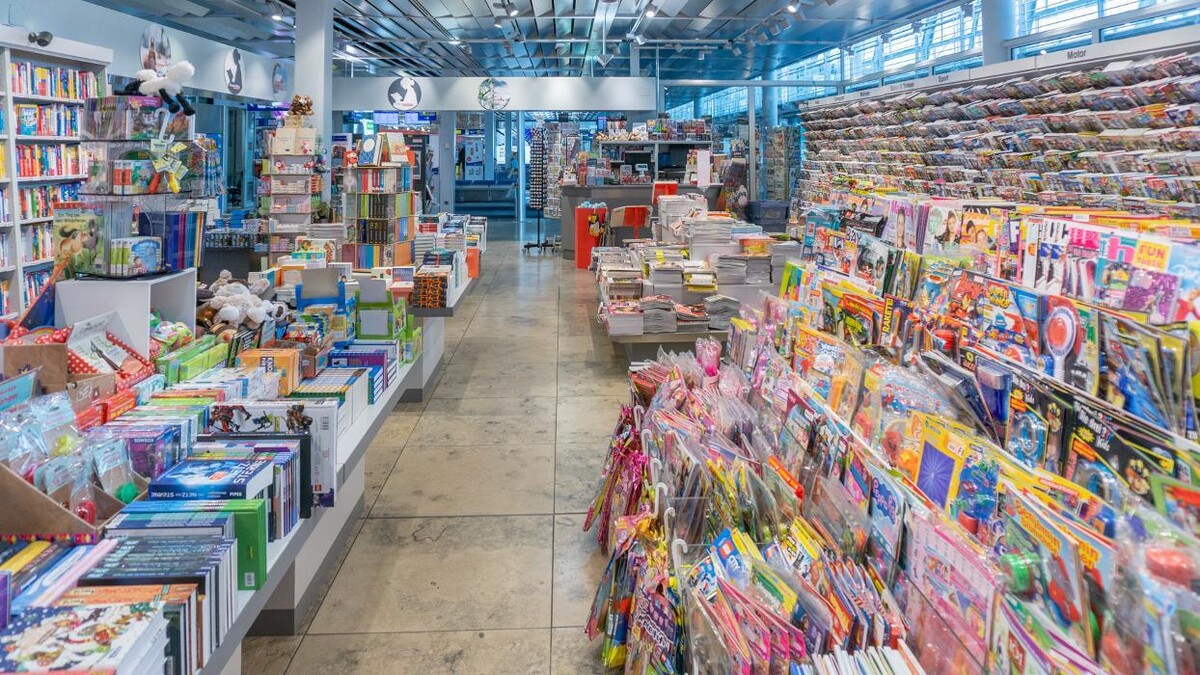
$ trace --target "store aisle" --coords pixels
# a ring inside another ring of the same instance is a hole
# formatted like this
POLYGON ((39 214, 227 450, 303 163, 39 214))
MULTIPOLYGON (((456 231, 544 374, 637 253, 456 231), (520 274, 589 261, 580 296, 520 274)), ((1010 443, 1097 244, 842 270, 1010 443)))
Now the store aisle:
POLYGON ((597 295, 591 275, 552 254, 525 254, 518 248, 514 224, 491 223, 483 274, 456 317, 448 321, 446 355, 434 393, 428 402, 399 405, 367 453, 366 513, 326 595, 300 637, 246 639, 242 672, 256 675, 324 673, 601 673, 597 643, 590 643, 582 631, 605 559, 581 525, 601 470, 609 436, 627 388, 624 365, 592 318, 597 295))

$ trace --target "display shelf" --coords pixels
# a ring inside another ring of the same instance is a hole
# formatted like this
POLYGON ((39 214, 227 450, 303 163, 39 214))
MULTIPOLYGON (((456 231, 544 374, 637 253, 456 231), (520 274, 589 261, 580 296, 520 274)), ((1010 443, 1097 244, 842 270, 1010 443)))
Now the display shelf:
MULTIPOLYGON (((316 547, 320 537, 313 537, 319 525, 327 519, 338 517, 342 504, 332 508, 315 509, 312 518, 304 520, 285 538, 267 545, 267 577, 259 590, 238 592, 238 606, 234 620, 223 641, 214 651, 201 671, 200 675, 216 675, 224 672, 238 653, 244 639, 283 581, 292 573, 294 564, 301 558, 309 559, 317 557, 321 560, 334 553, 332 549, 308 551, 310 542, 316 547)), ((389 414, 401 398, 405 378, 414 364, 404 364, 399 370, 398 375, 379 400, 368 408, 351 426, 338 435, 338 494, 363 466, 366 451, 386 421, 389 414)))
POLYGON ((15 137, 18 141, 41 142, 60 142, 79 141, 82 139, 78 136, 66 135, 59 136, 39 135, 18 135, 15 137))
POLYGON ((476 280, 469 278, 466 282, 448 292, 447 297, 447 306, 436 308, 409 307, 407 311, 410 314, 417 317, 439 317, 446 318, 453 317, 458 302, 469 290, 473 285, 476 280))
POLYGON ((55 218, 52 216, 46 216, 42 217, 19 220, 19 225, 29 225, 47 222, 52 222, 55 218))
POLYGON ((15 93, 10 96, 14 101, 44 103, 56 103, 82 105, 85 100, 79 99, 67 98, 29 94, 23 94, 15 93))
POLYGON ((611 341, 616 344, 624 345, 647 344, 679 344, 694 343, 696 339, 706 337, 723 340, 727 338, 728 331, 722 330, 707 330, 702 332, 645 333, 638 335, 628 335, 610 336, 611 341))
POLYGON ((38 266, 49 264, 54 262, 55 258, 53 257, 47 257, 31 261, 23 261, 22 265, 25 267, 29 267, 38 266))
POLYGON ((17 183, 37 183, 60 182, 81 181, 87 178, 87 174, 72 174, 74 175, 52 176, 17 176, 17 183))
POLYGON ((197 269, 193 268, 182 271, 148 278, 116 279, 87 278, 62 281, 56 284, 55 325, 68 325, 95 316, 98 308, 115 308, 119 319, 114 326, 113 333, 142 356, 148 356, 150 345, 150 316, 145 308, 152 307, 159 311, 165 320, 183 322, 191 330, 195 331, 197 269))

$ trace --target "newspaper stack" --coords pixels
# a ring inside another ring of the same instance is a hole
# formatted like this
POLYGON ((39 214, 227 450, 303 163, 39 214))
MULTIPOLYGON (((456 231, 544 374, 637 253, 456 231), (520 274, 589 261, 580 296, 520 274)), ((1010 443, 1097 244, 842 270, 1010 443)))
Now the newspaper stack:
POLYGON ((771 260, 770 256, 764 255, 745 256, 747 265, 745 279, 745 284, 766 284, 771 282, 771 260))
POLYGON ((648 334, 655 333, 671 333, 676 332, 677 328, 675 305, 673 298, 667 295, 655 295, 642 298, 640 302, 643 320, 643 331, 648 334))
POLYGON ((641 335, 643 331, 643 314, 640 305, 637 301, 615 301, 608 304, 604 310, 610 336, 618 336, 641 335))
POLYGON ((786 263, 790 260, 801 261, 803 253, 803 246, 800 242, 794 241, 776 243, 771 249, 771 264, 772 280, 781 280, 786 267, 786 263))
POLYGON ((716 294, 705 298, 704 303, 705 311, 708 317, 708 328, 715 330, 728 330, 731 319, 739 316, 740 302, 736 299, 722 294, 716 294))
POLYGON ((741 285, 747 283, 747 257, 740 255, 721 255, 716 257, 715 266, 716 275, 718 284, 741 285))
POLYGON ((683 282, 683 263, 674 261, 663 261, 665 262, 651 263, 650 268, 649 282, 656 285, 661 284, 681 285, 683 282))
POLYGON ((684 333, 693 333, 706 332, 709 328, 709 319, 703 304, 691 305, 675 304, 677 332, 684 333))

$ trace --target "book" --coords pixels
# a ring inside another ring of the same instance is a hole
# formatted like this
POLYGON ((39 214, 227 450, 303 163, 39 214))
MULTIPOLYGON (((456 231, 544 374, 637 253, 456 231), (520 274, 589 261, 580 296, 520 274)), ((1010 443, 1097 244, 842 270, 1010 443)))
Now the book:
POLYGON ((261 499, 230 499, 226 500, 144 500, 132 502, 124 507, 121 514, 189 514, 199 512, 230 513, 233 517, 234 537, 237 542, 237 559, 238 589, 243 590, 257 590, 265 580, 267 569, 267 547, 268 537, 266 507, 265 501, 261 499))
MULTIPOLYGON (((0 672, 50 671, 109 672, 118 674, 152 672, 140 669, 155 662, 154 650, 160 634, 165 635, 166 627, 161 602, 67 607, 34 608, 14 619, 7 628, 0 632, 0 672)), ((165 654, 157 654, 160 672, 165 654)))
POLYGON ((169 672, 179 675, 190 675, 200 669, 209 655, 201 653, 198 587, 194 584, 165 584, 161 585, 110 586, 78 587, 69 591, 54 604, 60 607, 73 607, 118 604, 162 603, 168 631, 168 643, 167 656, 172 668, 169 672))
POLYGON ((264 459, 236 460, 222 460, 214 461, 190 458, 180 462, 149 484, 148 495, 149 499, 244 499, 258 497, 270 487, 272 480, 271 461, 264 459))

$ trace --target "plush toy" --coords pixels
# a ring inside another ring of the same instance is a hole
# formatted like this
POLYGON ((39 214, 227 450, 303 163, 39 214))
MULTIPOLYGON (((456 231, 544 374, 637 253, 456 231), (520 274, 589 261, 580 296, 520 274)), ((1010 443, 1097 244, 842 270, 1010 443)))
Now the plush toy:
POLYGON ((289 115, 296 116, 311 116, 313 113, 313 103, 310 96, 295 95, 291 102, 289 110, 289 115))
POLYGON ((211 334, 218 323, 236 328, 244 324, 255 328, 269 317, 279 319, 283 317, 287 307, 263 299, 244 284, 237 282, 229 282, 220 287, 198 313, 198 324, 208 325, 208 330, 211 334))
POLYGON ((188 100, 182 95, 183 84, 195 74, 195 67, 189 61, 180 61, 169 69, 163 76, 151 69, 140 70, 135 74, 136 79, 127 84, 123 89, 116 91, 118 95, 134 96, 132 95, 159 96, 164 106, 173 114, 181 111, 188 116, 194 115, 195 111, 188 100))

